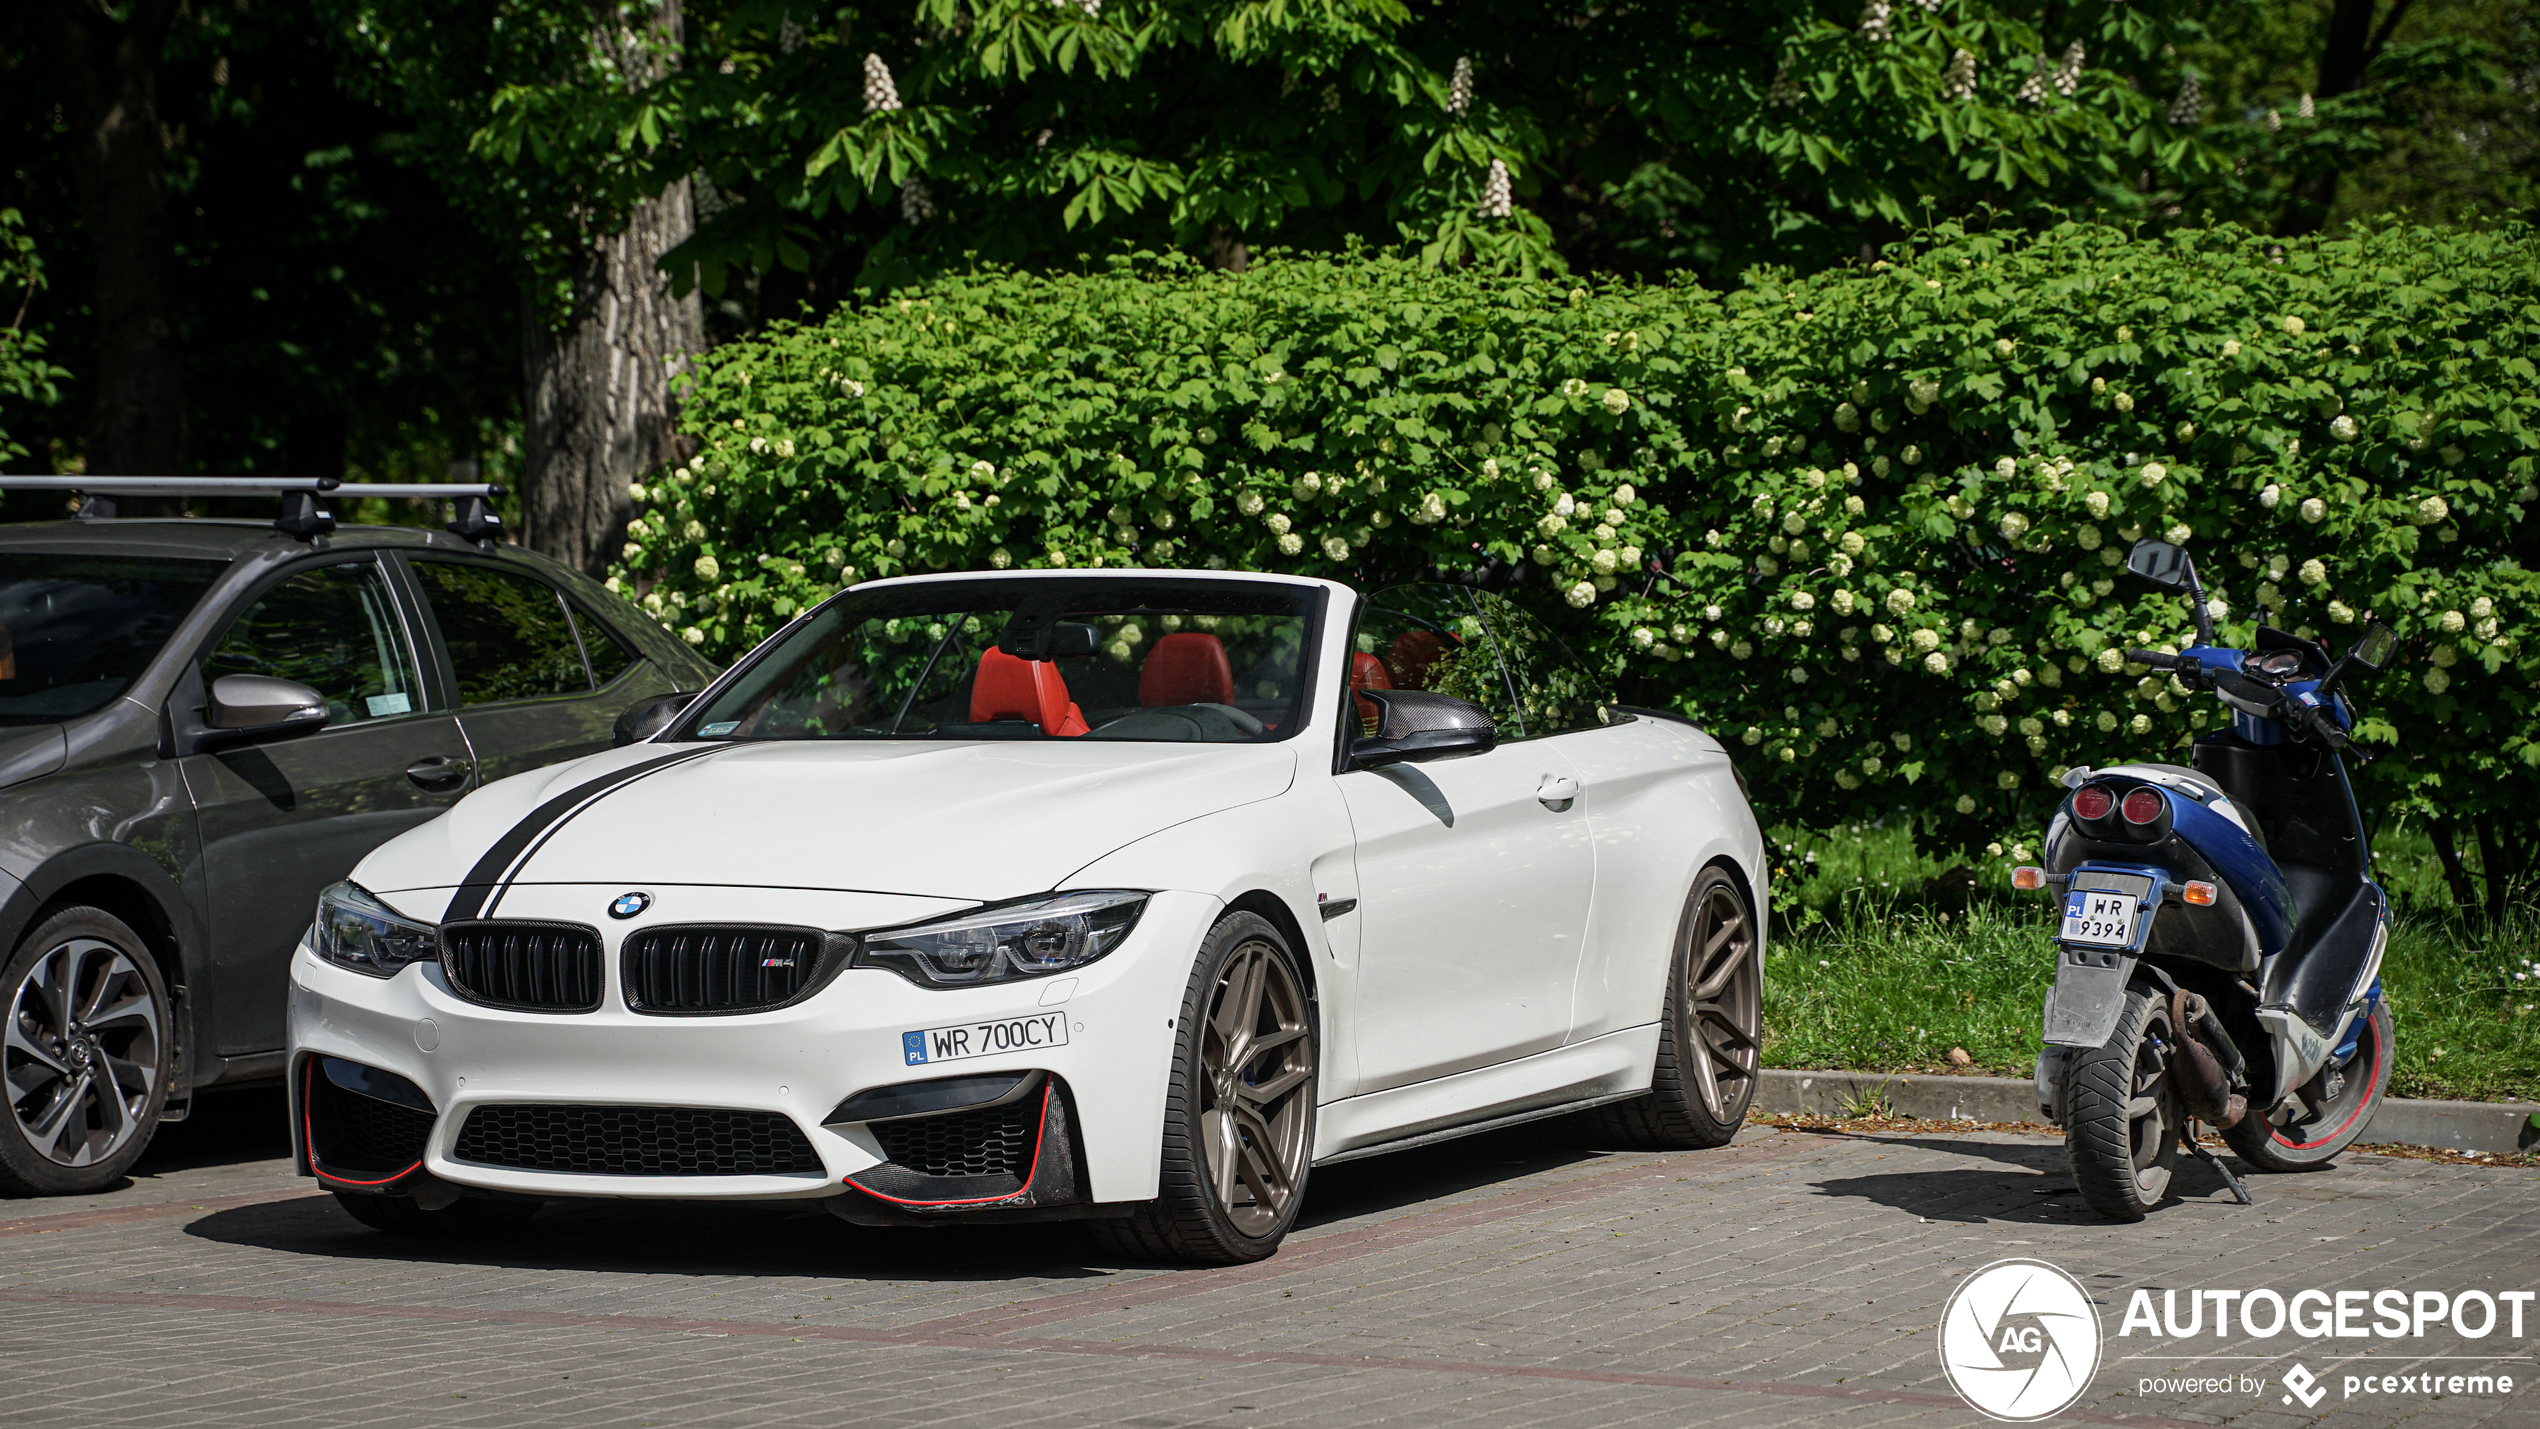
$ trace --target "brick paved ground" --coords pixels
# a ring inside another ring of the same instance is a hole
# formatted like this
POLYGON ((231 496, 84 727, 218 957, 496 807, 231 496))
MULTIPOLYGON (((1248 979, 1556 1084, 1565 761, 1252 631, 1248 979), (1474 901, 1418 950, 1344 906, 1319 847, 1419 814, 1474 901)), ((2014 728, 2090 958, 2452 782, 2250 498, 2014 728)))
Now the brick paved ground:
POLYGON ((130 1187, 83 1201, 0 1202, 0 1422, 13 1426, 541 1424, 1018 1426, 1576 1425, 1979 1423, 1942 1378, 1933 1345, 1941 1307, 1962 1277, 1997 1258, 2031 1255, 2068 1269, 2101 1299, 2108 1358, 2072 1417, 2129 1423, 2540 1425, 2540 1305, 2522 1338, 2313 1341, 2199 1341, 2189 1355, 2116 1333, 2133 1288, 2540 1289, 2540 1172, 2353 1157, 2320 1176, 2260 1180, 2257 1207, 2233 1206, 2201 1169, 2184 1174, 2185 1198, 2139 1226, 2109 1226, 2078 1207, 2052 1140, 1982 1133, 1846 1136, 1752 1128, 1725 1152, 1601 1155, 1525 1129, 1320 1174, 1306 1226, 1266 1265, 1191 1272, 1101 1258, 1069 1227, 960 1231, 862 1230, 815 1211, 552 1207, 521 1238, 467 1247, 414 1247, 367 1232, 282 1167, 272 1098, 238 1093, 170 1134, 130 1187), (2515 1375, 2511 1397, 2341 1396, 2344 1374, 2422 1374, 2436 1366, 2515 1375), (2147 1375, 2263 1376, 2264 1393, 2143 1395, 2147 1375), (2286 1405, 2275 1378, 2300 1360, 2329 1382, 2315 1410, 2286 1405))

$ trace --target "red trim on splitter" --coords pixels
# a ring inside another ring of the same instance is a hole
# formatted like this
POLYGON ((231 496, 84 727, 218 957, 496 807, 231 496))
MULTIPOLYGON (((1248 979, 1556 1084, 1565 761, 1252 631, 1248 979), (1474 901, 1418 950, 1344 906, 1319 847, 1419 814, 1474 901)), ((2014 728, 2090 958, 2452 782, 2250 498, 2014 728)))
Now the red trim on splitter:
MULTIPOLYGON (((2292 1143, 2270 1125, 2272 1139, 2292 1149, 2307 1150, 2322 1145, 2343 1133, 2366 1109, 2370 1102, 2370 1097, 2360 1101, 2348 1118, 2335 1129, 2314 1141, 2299 1143, 2292 1143)), ((2375 1054, 2369 1086, 2377 1084, 2384 1050, 2377 1034, 2373 1038, 2375 1054)))
POLYGON ((1037 1171, 1037 1164, 1045 1139, 1049 1098, 1054 1088, 1054 1078, 1044 1082, 1044 1093, 1036 1135, 1033 1161, 1018 1190, 1001 1196, 935 1201, 909 1200, 888 1195, 865 1186, 851 1175, 845 1178, 845 1182, 878 1198, 898 1205, 919 1207, 993 1204, 1018 1198, 1029 1192, 1037 1171))
POLYGON ((315 1150, 313 1126, 310 1120, 310 1104, 313 1098, 316 1056, 312 1055, 304 1064, 304 1087, 302 1105, 304 1143, 313 1175, 321 1180, 354 1187, 375 1187, 390 1184, 421 1168, 424 1162, 420 1159, 408 1167, 380 1180, 370 1181, 356 1180, 325 1171, 315 1150))

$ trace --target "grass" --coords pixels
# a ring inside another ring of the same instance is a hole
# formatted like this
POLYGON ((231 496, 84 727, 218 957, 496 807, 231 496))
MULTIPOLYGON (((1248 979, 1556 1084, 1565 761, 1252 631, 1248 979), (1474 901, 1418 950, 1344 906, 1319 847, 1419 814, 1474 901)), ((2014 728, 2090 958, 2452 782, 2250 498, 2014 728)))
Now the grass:
MULTIPOLYGON (((2013 894, 1998 859, 1978 878, 1918 851, 1908 821, 1893 817, 1825 832, 1776 831, 1776 924, 1765 981, 1766 1066, 1889 1072, 1975 1072, 2027 1078, 2038 1056, 2041 1005, 2053 975, 2049 894, 2013 894)), ((2480 933, 2449 917, 2439 868, 2425 839, 2401 829, 2385 831, 2377 859, 2400 913, 2384 963, 2383 982, 2397 1030, 2392 1096, 2540 1100, 2540 908, 2518 907, 2501 930, 2480 933)))

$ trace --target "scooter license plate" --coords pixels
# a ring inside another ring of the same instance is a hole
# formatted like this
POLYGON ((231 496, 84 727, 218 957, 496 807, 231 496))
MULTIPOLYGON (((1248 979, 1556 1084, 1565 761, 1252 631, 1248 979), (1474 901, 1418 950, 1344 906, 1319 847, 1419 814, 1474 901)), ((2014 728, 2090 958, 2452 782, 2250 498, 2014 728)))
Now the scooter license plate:
POLYGON ((2133 944, 2139 907, 2137 898, 2127 893, 2093 890, 2074 890, 2067 895, 2059 938, 2064 942, 2097 947, 2129 947, 2133 944))

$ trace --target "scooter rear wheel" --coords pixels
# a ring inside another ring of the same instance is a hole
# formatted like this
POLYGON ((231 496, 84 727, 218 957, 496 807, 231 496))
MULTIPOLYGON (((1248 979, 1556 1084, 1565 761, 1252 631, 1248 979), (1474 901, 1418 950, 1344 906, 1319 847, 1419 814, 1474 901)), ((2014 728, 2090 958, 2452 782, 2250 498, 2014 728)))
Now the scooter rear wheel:
POLYGON ((2234 1153, 2254 1169, 2269 1172, 2301 1172, 2320 1168, 2353 1143, 2367 1126, 2386 1089, 2392 1061, 2393 1023, 2386 1002, 2375 1005, 2351 1058, 2337 1070, 2338 1089, 2327 1095, 2327 1068, 2299 1089, 2305 1101, 2317 1110, 2306 1120, 2277 1126, 2254 1109, 2241 1123, 2223 1132, 2234 1153))
POLYGON ((2170 1069, 2175 1039, 2165 999, 2152 993, 2129 989, 2114 1031, 2102 1047, 2074 1052, 2067 1064, 2066 1144, 2069 1164, 2082 1197, 2102 1214, 2121 1221, 2138 1221, 2166 1195, 2179 1154, 2184 1115, 2170 1069))

